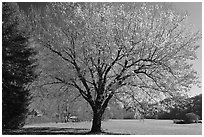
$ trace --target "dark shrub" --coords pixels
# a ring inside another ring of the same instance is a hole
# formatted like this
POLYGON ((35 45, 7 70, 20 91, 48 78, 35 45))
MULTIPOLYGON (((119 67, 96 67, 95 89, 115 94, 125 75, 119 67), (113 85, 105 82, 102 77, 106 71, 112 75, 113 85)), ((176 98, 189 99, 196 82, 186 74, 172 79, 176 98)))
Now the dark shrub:
POLYGON ((183 120, 179 120, 175 119, 174 118, 173 123, 178 124, 185 124, 185 121, 183 120))
POLYGON ((199 117, 199 116, 193 113, 187 113, 185 116, 185 122, 188 123, 196 123, 194 122, 198 123, 199 117))

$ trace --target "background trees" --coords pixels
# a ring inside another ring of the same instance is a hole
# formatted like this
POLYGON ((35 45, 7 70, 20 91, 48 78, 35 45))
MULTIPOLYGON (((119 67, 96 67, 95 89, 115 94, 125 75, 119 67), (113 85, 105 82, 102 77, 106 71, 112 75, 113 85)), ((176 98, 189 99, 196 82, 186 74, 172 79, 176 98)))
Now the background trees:
POLYGON ((34 54, 33 50, 27 46, 29 37, 26 34, 25 28, 26 26, 23 21, 24 15, 20 12, 16 3, 3 3, 2 6, 2 125, 3 131, 6 129, 14 129, 23 126, 26 116, 27 112, 27 108, 30 98, 29 90, 25 88, 28 83, 32 81, 35 77, 33 70, 34 65, 32 65, 34 60, 30 59, 34 54))
POLYGON ((162 100, 161 104, 162 103, 165 102, 165 104, 169 104, 169 106, 166 106, 166 108, 159 112, 159 119, 182 119, 184 120, 186 114, 189 113, 193 113, 199 116, 200 119, 202 119, 202 94, 198 95, 190 98, 188 97, 185 98, 179 97, 172 99, 167 98, 167 99, 162 100))
POLYGON ((200 32, 194 32, 185 21, 188 15, 179 13, 160 3, 156 4, 136 3, 49 3, 41 13, 36 10, 32 10, 30 15, 31 23, 36 33, 36 40, 45 48, 41 51, 42 59, 48 59, 42 65, 42 76, 46 84, 59 85, 60 89, 76 89, 81 95, 90 105, 93 111, 93 119, 92 132, 101 132, 101 122, 102 116, 110 100, 114 95, 124 99, 129 98, 134 100, 141 95, 139 92, 151 99, 155 99, 162 96, 173 96, 183 94, 190 89, 192 85, 197 83, 197 79, 196 72, 192 69, 192 65, 187 61, 196 59, 195 50, 199 47, 194 43, 201 37, 200 32))

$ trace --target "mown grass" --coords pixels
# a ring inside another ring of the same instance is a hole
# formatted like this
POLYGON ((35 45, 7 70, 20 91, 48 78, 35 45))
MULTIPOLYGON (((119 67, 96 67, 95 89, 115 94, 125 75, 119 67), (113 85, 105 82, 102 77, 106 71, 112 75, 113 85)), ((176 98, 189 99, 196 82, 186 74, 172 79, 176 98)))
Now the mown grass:
MULTIPOLYGON (((136 135, 201 135, 202 133, 202 124, 200 123, 196 124, 174 124, 172 120, 155 120, 145 119, 145 121, 144 122, 137 120, 110 120, 102 122, 102 126, 103 132, 100 134, 105 135, 125 135, 129 134, 136 135)), ((85 135, 90 134, 89 131, 90 133, 91 122, 78 122, 73 123, 69 122, 70 123, 47 123, 39 124, 25 125, 22 129, 4 132, 3 134, 9 134, 14 135, 14 134, 35 135, 63 135, 61 134, 67 135, 65 134, 74 135, 85 135)))
POLYGON ((144 122, 137 120, 115 120, 106 122, 103 124, 103 128, 104 128, 108 131, 116 133, 123 133, 137 135, 201 135, 202 133, 202 124, 200 123, 196 124, 175 124, 174 125, 173 120, 161 120, 145 119, 144 122))

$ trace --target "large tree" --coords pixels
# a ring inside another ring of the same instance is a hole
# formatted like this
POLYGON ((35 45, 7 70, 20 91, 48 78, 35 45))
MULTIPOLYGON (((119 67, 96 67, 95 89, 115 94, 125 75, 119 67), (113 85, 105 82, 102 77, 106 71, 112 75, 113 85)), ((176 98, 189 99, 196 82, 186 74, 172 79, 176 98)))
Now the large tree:
POLYGON ((23 20, 25 16, 20 12, 17 3, 2 3, 2 127, 3 131, 6 129, 14 129, 23 126, 26 117, 27 111, 27 107, 30 99, 29 90, 25 88, 27 84, 32 81, 35 77, 33 70, 34 65, 32 65, 34 60, 30 59, 34 54, 34 50, 28 47, 28 38, 26 31, 25 32, 26 25, 23 20))
POLYGON ((44 10, 40 12, 33 10, 30 13, 31 23, 36 32, 36 40, 44 47, 47 54, 41 58, 49 58, 49 60, 43 62, 42 75, 49 77, 48 83, 53 84, 58 84, 67 87, 76 89, 81 95, 90 105, 93 111, 93 122, 91 132, 101 132, 101 119, 110 99, 114 96, 120 96, 120 99, 127 99, 124 97, 131 97, 140 96, 139 91, 142 91, 153 98, 163 95, 169 95, 171 96, 184 93, 189 90, 191 86, 197 82, 197 76, 188 60, 196 60, 196 55, 195 51, 199 47, 194 43, 201 38, 201 33, 193 31, 186 21, 188 16, 177 12, 164 4, 159 3, 155 4, 147 3, 49 3, 44 10))

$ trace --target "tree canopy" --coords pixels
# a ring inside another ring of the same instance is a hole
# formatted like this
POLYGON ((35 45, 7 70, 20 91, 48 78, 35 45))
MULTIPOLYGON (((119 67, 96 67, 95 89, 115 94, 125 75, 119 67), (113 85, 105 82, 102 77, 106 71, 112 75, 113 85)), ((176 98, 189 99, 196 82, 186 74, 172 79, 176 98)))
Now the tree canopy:
POLYGON ((92 132, 101 132, 101 118, 110 99, 114 96, 120 96, 120 99, 125 99, 141 95, 137 94, 141 91, 151 98, 156 98, 159 96, 172 96, 184 93, 190 89, 192 85, 197 83, 197 73, 192 69, 192 65, 187 61, 196 59, 196 50, 199 46, 194 44, 201 38, 201 33, 193 30, 186 21, 188 14, 178 13, 166 5, 161 3, 154 4, 150 3, 49 3, 45 9, 40 12, 33 9, 30 13, 30 22, 34 29, 36 39, 44 49, 40 57, 45 60, 42 64, 42 75, 50 80, 45 83, 54 85, 58 84, 65 88, 68 87, 77 90, 81 95, 90 105, 94 113, 93 118, 92 132))

